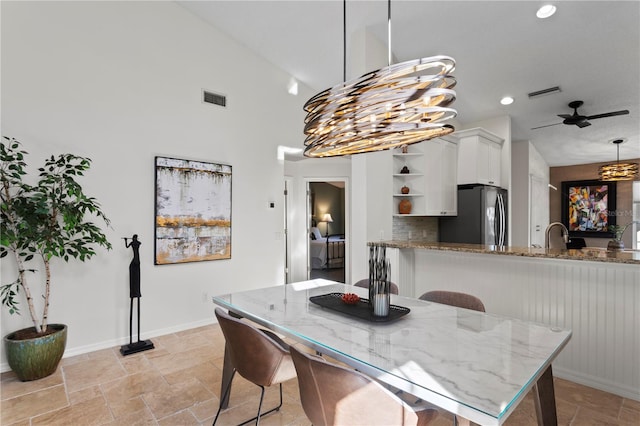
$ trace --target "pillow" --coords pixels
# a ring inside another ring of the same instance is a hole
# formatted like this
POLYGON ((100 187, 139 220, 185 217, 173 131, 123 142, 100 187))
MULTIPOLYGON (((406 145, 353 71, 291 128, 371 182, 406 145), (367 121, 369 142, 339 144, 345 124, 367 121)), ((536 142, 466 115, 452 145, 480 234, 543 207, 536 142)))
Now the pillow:
POLYGON ((311 230, 311 239, 313 240, 317 240, 322 239, 322 236, 318 228, 317 227, 313 227, 309 230, 311 230))

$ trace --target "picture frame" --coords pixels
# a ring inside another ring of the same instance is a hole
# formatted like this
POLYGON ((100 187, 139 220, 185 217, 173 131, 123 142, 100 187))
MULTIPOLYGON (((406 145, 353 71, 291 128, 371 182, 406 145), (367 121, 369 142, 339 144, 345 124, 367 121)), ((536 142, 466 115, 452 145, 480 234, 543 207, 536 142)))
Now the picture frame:
POLYGON ((583 237, 610 238, 614 235, 610 227, 616 224, 616 182, 595 180, 579 180, 575 181, 562 181, 562 223, 568 228, 570 237, 583 237))
POLYGON ((155 156, 155 213, 154 264, 159 265, 227 259, 231 259, 231 210, 232 166, 225 164, 155 156))

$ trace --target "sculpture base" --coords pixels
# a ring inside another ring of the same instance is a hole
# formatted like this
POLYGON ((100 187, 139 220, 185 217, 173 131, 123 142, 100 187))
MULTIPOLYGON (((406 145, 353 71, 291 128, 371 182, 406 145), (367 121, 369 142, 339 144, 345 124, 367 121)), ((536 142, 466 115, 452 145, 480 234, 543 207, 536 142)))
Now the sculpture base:
POLYGON ((120 351, 123 356, 148 350, 155 348, 151 340, 143 340, 145 341, 140 341, 125 345, 122 345, 120 351))

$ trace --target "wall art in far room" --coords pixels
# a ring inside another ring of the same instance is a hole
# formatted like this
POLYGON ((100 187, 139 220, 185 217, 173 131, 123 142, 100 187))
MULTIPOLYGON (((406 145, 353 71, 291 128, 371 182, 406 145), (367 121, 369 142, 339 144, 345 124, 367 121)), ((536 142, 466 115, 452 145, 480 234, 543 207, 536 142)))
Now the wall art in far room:
POLYGON ((157 156, 155 160, 155 256, 154 261, 155 265, 226 259, 231 259, 231 197, 232 169, 231 165, 163 157, 157 156))
POLYGON ((578 237, 600 237, 607 238, 612 237, 611 226, 616 224, 616 183, 608 181, 590 180, 582 181, 568 181, 562 182, 562 222, 567 228, 571 236, 578 237))

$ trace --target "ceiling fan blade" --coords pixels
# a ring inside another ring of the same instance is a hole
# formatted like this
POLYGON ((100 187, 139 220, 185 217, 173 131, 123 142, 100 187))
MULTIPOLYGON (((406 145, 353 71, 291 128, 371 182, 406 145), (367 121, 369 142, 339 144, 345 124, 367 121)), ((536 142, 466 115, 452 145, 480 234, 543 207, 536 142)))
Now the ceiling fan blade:
POLYGON ((592 120, 590 119, 595 119, 608 117, 621 115, 625 115, 629 114, 629 110, 620 110, 622 111, 618 111, 600 114, 595 115, 587 117, 587 119, 592 120))
POLYGON ((565 114, 559 114, 558 117, 565 119, 571 118, 572 116, 573 115, 565 114))
POLYGON ((591 125, 592 124, 587 121, 579 121, 581 122, 577 122, 576 125, 581 128, 583 128, 591 125))
POLYGON ((545 125, 532 128, 530 129, 533 130, 549 127, 554 126, 561 124, 563 123, 555 123, 553 124, 545 125))

